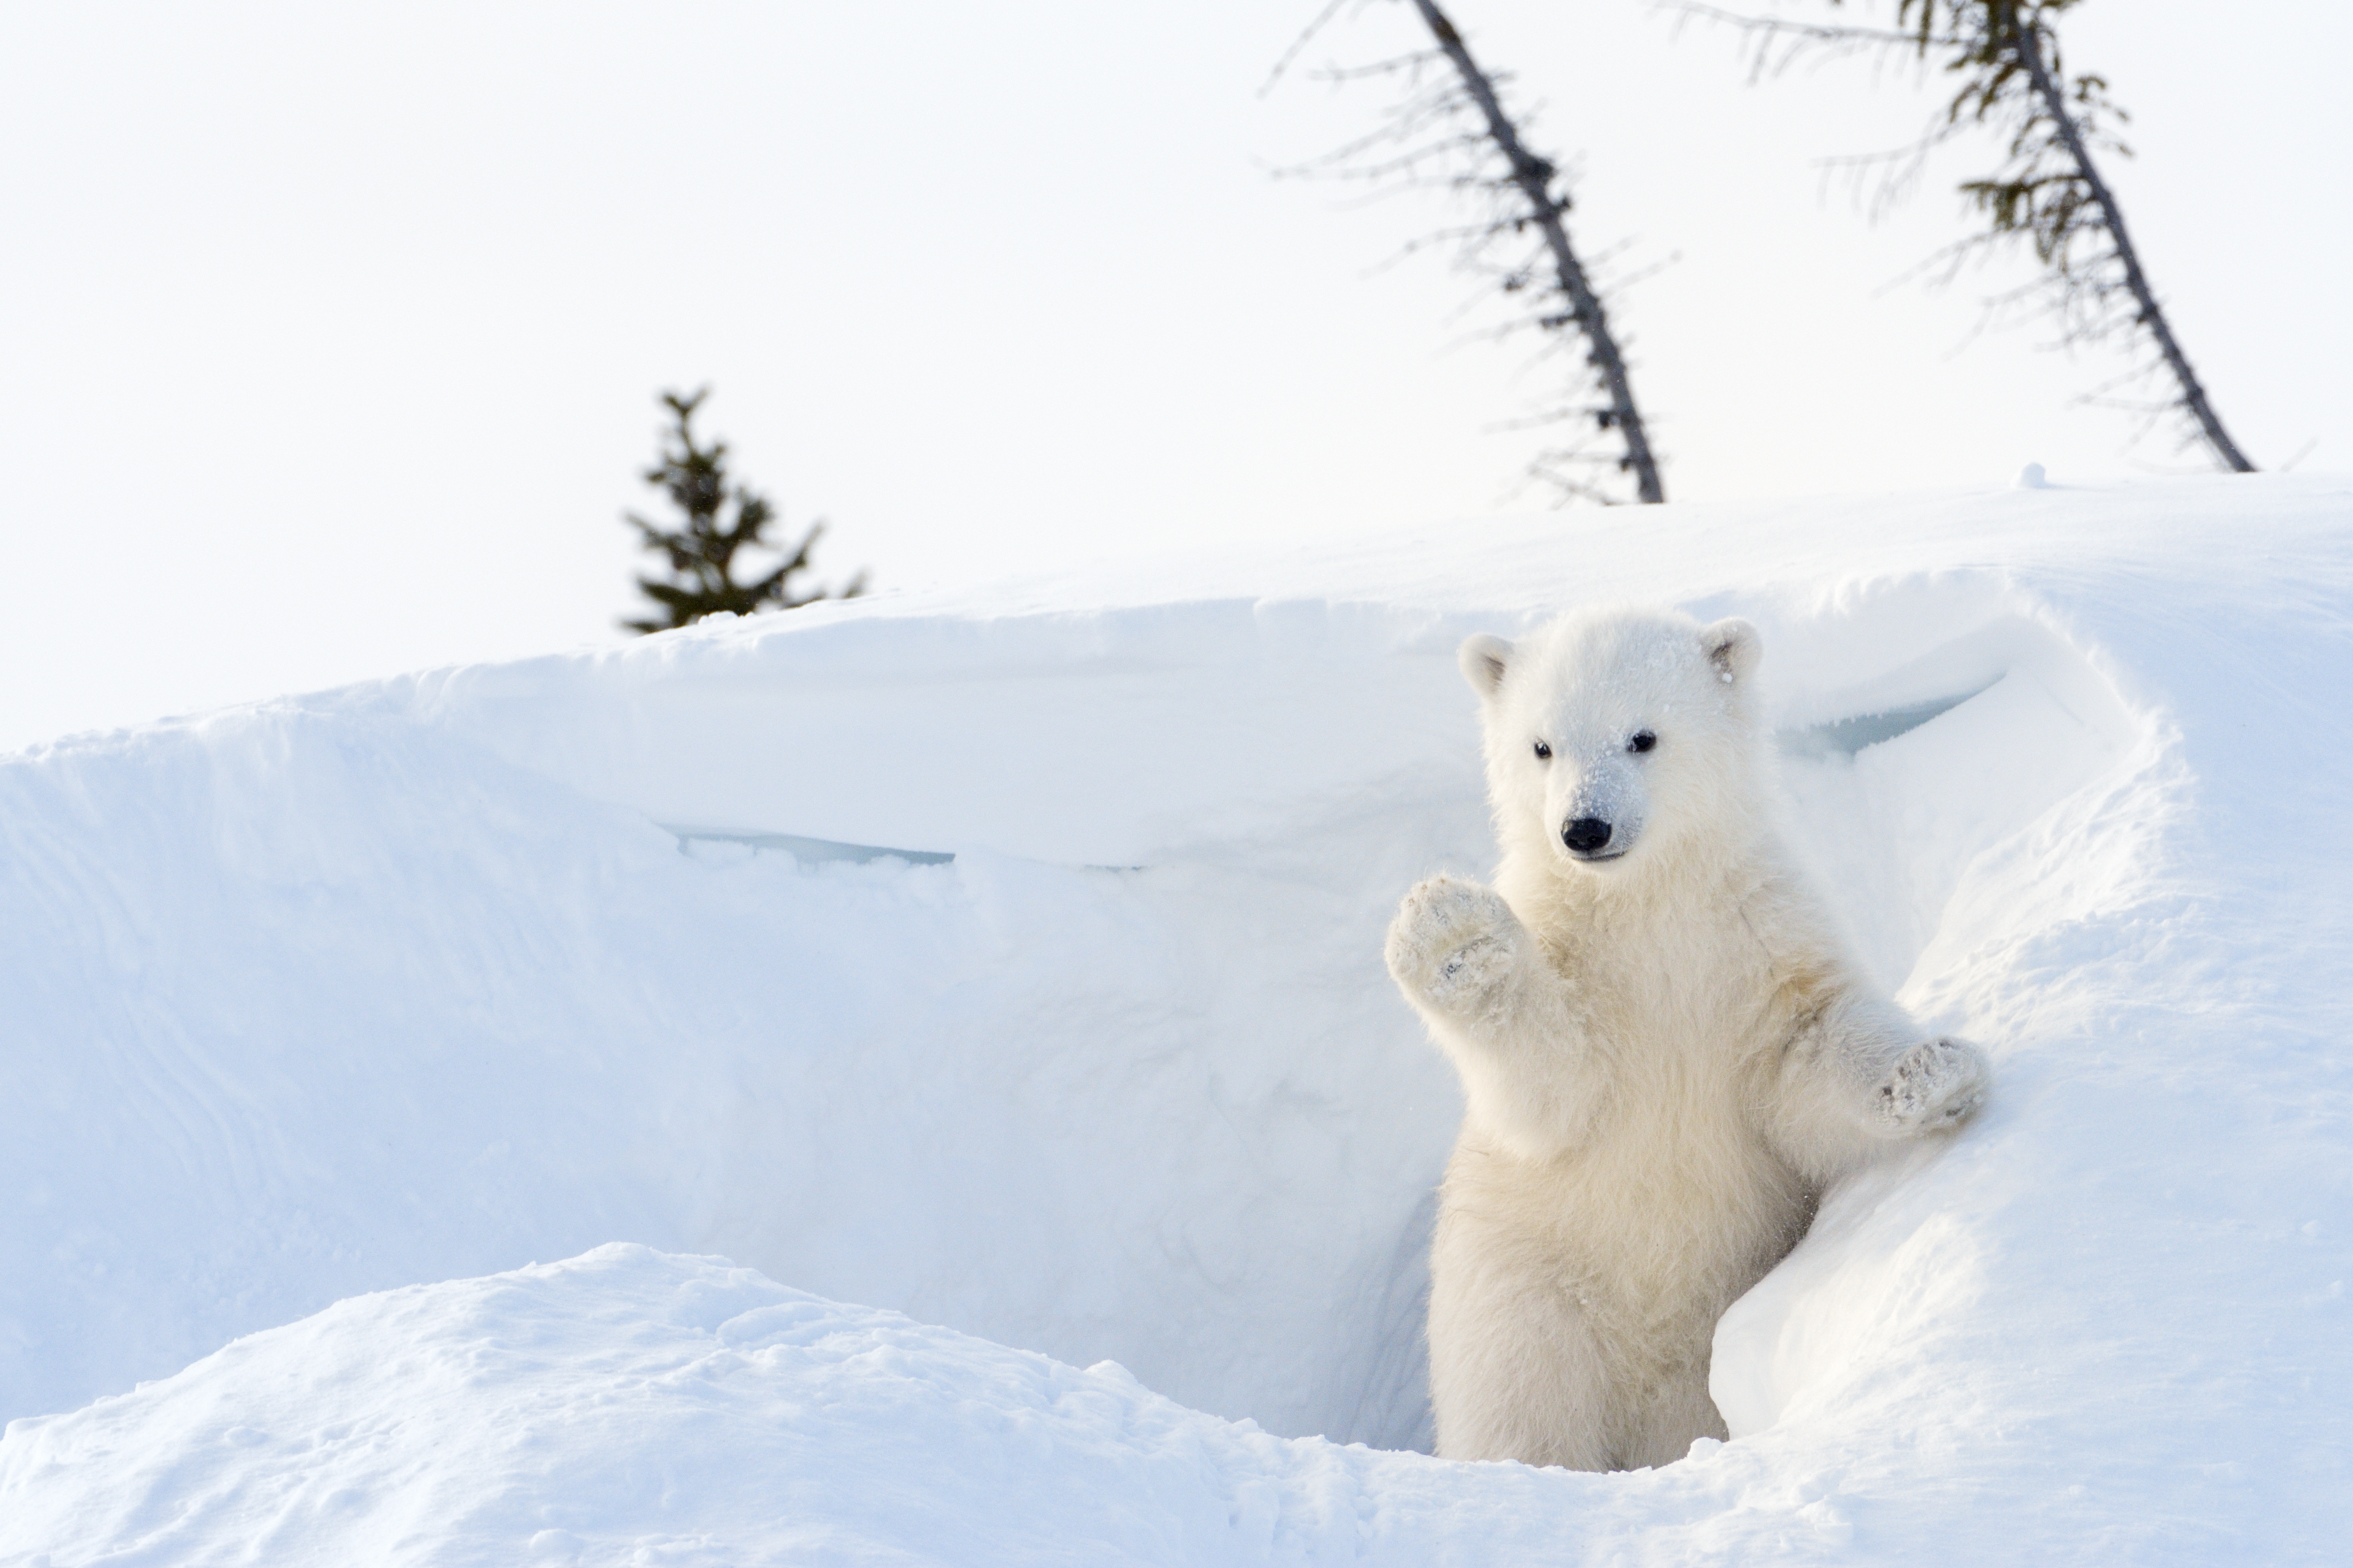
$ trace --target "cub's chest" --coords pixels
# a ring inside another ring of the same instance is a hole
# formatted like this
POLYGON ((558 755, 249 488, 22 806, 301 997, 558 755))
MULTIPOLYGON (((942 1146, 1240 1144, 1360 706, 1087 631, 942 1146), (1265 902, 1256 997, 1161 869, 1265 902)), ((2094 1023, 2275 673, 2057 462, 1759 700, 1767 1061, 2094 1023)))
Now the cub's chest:
POLYGON ((1562 977, 1584 1026, 1618 1047, 1680 1061, 1687 1069, 1703 1072, 1713 1058, 1728 1072, 1757 1046, 1760 1032, 1769 1031, 1780 986, 1764 951, 1745 933, 1703 916, 1640 936, 1603 930, 1563 931, 1538 939, 1547 963, 1562 977))

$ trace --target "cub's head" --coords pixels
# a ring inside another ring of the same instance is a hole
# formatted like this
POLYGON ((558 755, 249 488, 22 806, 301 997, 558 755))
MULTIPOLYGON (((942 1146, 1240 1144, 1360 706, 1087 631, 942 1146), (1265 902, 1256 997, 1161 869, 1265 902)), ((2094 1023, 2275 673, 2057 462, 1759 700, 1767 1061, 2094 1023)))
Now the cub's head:
POLYGON ((1574 613, 1515 644, 1483 634, 1465 640, 1458 655, 1465 675, 1482 700, 1491 796, 1506 852, 1541 852, 1603 876, 1667 853, 1679 842, 1748 820, 1757 805, 1755 674, 1761 652, 1756 629, 1745 620, 1728 619, 1706 626, 1672 612, 1600 610, 1574 613))

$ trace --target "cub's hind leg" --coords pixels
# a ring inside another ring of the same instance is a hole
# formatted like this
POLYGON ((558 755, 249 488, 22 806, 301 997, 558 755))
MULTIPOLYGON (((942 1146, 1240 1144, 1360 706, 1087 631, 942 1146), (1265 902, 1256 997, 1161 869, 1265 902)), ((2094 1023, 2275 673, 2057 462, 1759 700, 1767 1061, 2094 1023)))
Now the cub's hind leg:
POLYGON ((1613 1468, 1613 1416, 1605 1355, 1588 1315, 1556 1267, 1546 1268, 1544 1259, 1497 1249, 1474 1217, 1457 1213, 1442 1216, 1433 1248, 1430 1335, 1431 1394, 1439 1457, 1459 1459, 1514 1459, 1534 1465, 1603 1471, 1613 1468))
POLYGON ((1695 1365, 1677 1369, 1631 1414, 1619 1460, 1627 1468, 1655 1468, 1686 1458, 1692 1442, 1702 1436, 1728 1439, 1725 1425, 1707 1389, 1708 1365, 1704 1357, 1695 1365))

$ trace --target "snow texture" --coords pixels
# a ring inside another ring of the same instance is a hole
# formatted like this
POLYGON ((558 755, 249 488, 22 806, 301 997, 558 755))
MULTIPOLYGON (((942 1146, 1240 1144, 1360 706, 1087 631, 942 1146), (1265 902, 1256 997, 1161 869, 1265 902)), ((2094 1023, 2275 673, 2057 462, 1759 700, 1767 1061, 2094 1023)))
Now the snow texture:
POLYGON ((2353 1135, 2345 670, 2353 667, 2353 485, 2265 477, 1464 522, 1357 546, 826 605, 512 665, 453 669, 47 746, 0 760, 0 1563, 2176 1563, 2334 1561, 2353 1522, 2353 1135), (1757 621, 1794 826, 1877 972, 1926 1023, 1986 1043, 1998 1097, 1962 1138, 1832 1194, 1808 1240, 1722 1321, 1712 1387, 1734 1437, 1658 1471, 1589 1477, 1384 1451, 1427 1442, 1419 1331, 1430 1195, 1459 1114, 1451 1076, 1380 972, 1380 934, 1401 891, 1433 869, 1483 874, 1493 852, 1456 641, 1602 599, 1757 621))

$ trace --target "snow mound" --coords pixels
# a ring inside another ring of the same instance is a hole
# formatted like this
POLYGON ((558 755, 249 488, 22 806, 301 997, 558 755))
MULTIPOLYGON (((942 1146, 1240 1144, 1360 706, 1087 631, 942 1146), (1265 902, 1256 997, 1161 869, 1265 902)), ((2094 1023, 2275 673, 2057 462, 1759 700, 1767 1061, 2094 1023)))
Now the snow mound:
MULTIPOLYGON (((37 1545, 79 1544, 62 1562, 124 1552, 156 1562, 247 1561, 458 1564, 592 1563, 1347 1562, 1388 1495, 1426 1493, 1434 1461, 1273 1436, 1193 1412, 1149 1392, 1113 1362, 1083 1371, 878 1310, 826 1301, 724 1263, 614 1244, 562 1264, 353 1299, 301 1322, 237 1341, 174 1377, 70 1415, 14 1422, 0 1452, 0 1562, 37 1545)), ((1477 1546, 1478 1520, 1458 1510, 1419 1518, 1398 1550, 1477 1546)), ((1567 1479, 1489 1466, 1484 1489, 1503 1503, 1567 1479)))
POLYGON ((0 1439, 0 1560, 78 1562, 178 1531, 163 1558, 236 1561, 269 1498, 306 1497, 322 1554, 516 1559, 523 1546, 599 1560, 1053 1561, 2322 1561, 2348 1523, 2353 1100, 2348 721, 2338 684, 2353 656, 2353 490, 2339 480, 2268 478, 1473 522, 1346 549, 831 606, 507 666, 450 670, 49 747, 0 762, 0 1415, 72 1408, 279 1323, 167 1382, 0 1439), (1430 1197, 1458 1114, 1453 1083, 1379 971, 1379 934, 1402 889, 1439 868, 1479 874, 1492 853, 1455 641, 1601 597, 1756 619, 1796 831, 1878 970, 1928 1022, 1985 1042, 2000 1075, 1996 1102, 1966 1134, 1831 1194, 1809 1239, 1719 1325, 1713 1386, 1736 1438, 1654 1474, 1583 1478, 1373 1452, 1427 1440, 1419 1330, 1430 1197), (808 1313, 842 1353, 724 1345, 722 1325, 765 1310, 808 1313), (290 1449, 375 1400, 389 1457, 361 1480, 359 1448, 290 1449), (620 1236, 947 1326, 819 1302, 717 1263, 616 1250, 512 1274, 620 1236), (489 1447, 504 1410, 541 1410, 549 1464, 489 1447))

